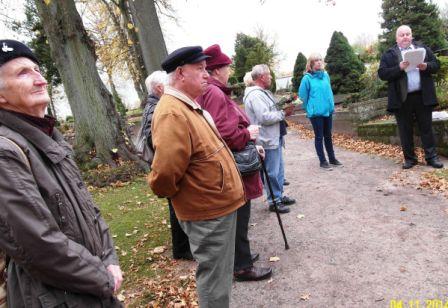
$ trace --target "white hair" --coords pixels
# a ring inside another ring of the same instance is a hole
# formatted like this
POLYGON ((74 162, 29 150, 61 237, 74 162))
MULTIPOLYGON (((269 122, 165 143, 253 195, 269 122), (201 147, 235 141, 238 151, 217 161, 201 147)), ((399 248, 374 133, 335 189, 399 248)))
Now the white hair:
POLYGON ((243 81, 246 87, 253 86, 254 84, 254 82, 251 75, 251 72, 246 72, 245 77, 244 75, 243 81))
POLYGON ((172 86, 175 80, 175 72, 177 71, 173 71, 173 72, 168 73, 167 77, 167 81, 168 85, 172 86))
POLYGON ((145 83, 146 86, 149 94, 155 94, 155 87, 161 84, 164 85, 167 83, 167 75, 165 71, 155 71, 152 73, 146 78, 145 83))
POLYGON ((265 64, 258 64, 260 65, 256 65, 252 68, 251 75, 251 76, 254 82, 255 81, 262 76, 268 73, 270 73, 269 67, 265 64))

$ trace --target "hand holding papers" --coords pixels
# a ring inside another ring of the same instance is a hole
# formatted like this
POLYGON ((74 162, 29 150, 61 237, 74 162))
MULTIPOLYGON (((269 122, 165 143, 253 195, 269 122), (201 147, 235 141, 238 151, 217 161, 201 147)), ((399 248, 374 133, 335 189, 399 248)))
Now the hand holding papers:
POLYGON ((416 69, 419 64, 423 63, 426 54, 426 50, 423 48, 416 48, 418 49, 414 49, 408 50, 403 52, 403 61, 408 62, 410 64, 406 67, 405 71, 408 72, 414 69, 416 69))

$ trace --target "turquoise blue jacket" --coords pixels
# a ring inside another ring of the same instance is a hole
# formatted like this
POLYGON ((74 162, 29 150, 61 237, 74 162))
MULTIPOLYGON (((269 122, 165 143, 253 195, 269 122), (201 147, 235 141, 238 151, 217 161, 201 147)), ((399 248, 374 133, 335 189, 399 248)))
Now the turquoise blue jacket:
POLYGON ((303 107, 305 110, 308 118, 320 116, 328 117, 334 112, 334 102, 333 93, 331 87, 329 75, 324 70, 311 73, 306 73, 302 79, 299 89, 299 96, 303 103, 303 107))

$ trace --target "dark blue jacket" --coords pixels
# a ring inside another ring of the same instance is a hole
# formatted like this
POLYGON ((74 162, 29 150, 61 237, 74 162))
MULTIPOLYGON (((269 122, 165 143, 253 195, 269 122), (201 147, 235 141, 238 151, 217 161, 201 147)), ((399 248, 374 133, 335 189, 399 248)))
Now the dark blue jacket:
MULTIPOLYGON (((394 112, 400 109, 401 105, 407 98, 407 75, 405 71, 400 70, 399 64, 402 60, 401 52, 398 46, 396 45, 389 49, 382 55, 378 72, 379 78, 388 82, 388 101, 387 110, 390 112, 394 112)), ((437 72, 440 66, 437 59, 429 48, 419 43, 413 42, 413 44, 416 48, 420 47, 426 49, 426 55, 424 60, 427 64, 427 69, 424 71, 420 71, 421 88, 423 101, 423 104, 427 106, 437 106, 437 101, 435 87, 433 79, 431 75, 437 72)))

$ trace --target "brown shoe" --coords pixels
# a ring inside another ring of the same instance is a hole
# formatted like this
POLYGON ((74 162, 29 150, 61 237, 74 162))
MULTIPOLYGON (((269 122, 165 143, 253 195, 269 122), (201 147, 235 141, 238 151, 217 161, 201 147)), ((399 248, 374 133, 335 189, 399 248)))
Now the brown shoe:
POLYGON ((236 281, 257 281, 269 278, 272 274, 272 268, 268 268, 258 267, 253 266, 243 270, 236 272, 234 272, 234 277, 236 281))

